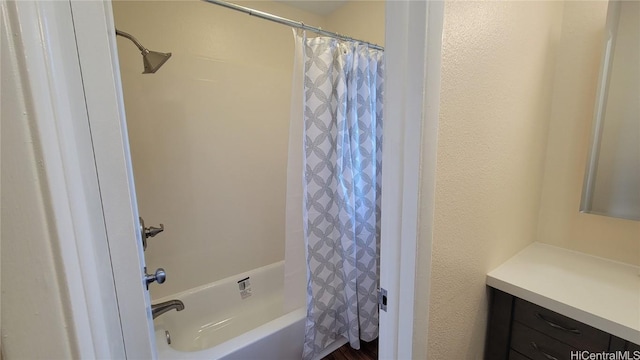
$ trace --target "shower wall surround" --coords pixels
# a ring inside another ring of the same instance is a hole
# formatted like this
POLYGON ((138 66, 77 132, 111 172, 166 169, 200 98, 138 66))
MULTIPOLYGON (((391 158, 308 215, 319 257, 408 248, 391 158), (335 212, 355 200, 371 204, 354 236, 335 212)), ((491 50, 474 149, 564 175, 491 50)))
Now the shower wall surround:
MULTIPOLYGON (((154 75, 140 75, 139 52, 129 44, 118 39, 120 61, 133 165, 140 212, 147 224, 165 223, 165 232, 149 241, 146 253, 147 267, 165 267, 168 279, 164 285, 151 287, 152 298, 161 297, 275 262, 283 259, 286 169, 293 42, 290 29, 199 1, 171 1, 137 2, 113 2, 116 27, 133 33, 149 47, 174 53, 172 59, 154 75)), ((256 1, 248 6, 312 23, 321 22, 321 18, 280 4, 256 1)))
MULTIPOLYGON (((128 41, 117 40, 133 165, 140 212, 147 224, 165 224, 165 232, 150 240, 146 251, 147 267, 165 267, 168 279, 165 284, 151 288, 152 299, 158 298, 282 260, 284 256, 285 202, 287 153, 293 57, 293 36, 290 28, 199 1, 113 1, 115 24, 121 30, 133 33, 150 48, 173 53, 172 59, 153 75, 143 75, 138 52, 128 41)), ((334 14, 319 16, 281 3, 266 1, 238 2, 238 4, 341 32, 373 42, 384 43, 384 2, 364 2, 335 13, 344 14, 352 24, 335 29, 328 26, 334 14), (379 24, 371 21, 371 8, 378 9, 379 24), (366 35, 367 29, 380 28, 380 34, 366 35), (357 26, 359 31, 351 33, 349 26, 357 26), (362 6, 368 10, 357 11, 362 6)))

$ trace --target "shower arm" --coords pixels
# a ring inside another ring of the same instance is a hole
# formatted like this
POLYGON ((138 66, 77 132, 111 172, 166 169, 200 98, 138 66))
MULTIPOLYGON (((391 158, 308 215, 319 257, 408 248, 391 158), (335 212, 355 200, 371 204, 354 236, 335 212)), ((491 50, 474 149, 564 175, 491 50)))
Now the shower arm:
POLYGON ((126 38, 132 41, 138 48, 141 52, 143 54, 149 53, 149 50, 142 46, 140 42, 138 42, 136 38, 130 34, 127 33, 116 29, 116 35, 118 35, 126 38))

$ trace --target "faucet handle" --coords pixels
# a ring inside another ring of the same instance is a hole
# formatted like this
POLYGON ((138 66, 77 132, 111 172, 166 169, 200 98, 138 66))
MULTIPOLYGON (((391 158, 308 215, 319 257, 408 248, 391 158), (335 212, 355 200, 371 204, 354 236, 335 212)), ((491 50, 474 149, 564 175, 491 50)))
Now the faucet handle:
POLYGON ((139 233, 140 231, 143 246, 143 250, 146 250, 147 244, 147 239, 155 236, 164 231, 164 225, 162 224, 158 225, 161 227, 156 227, 152 226, 148 227, 145 227, 145 223, 143 218, 139 216, 139 233))
POLYGON ((145 274, 145 280, 147 291, 150 283, 156 282, 160 284, 164 283, 166 279, 166 273, 164 269, 162 268, 158 268, 155 272, 154 274, 147 274, 146 270, 146 266, 144 270, 145 274))
POLYGON ((146 238, 153 237, 154 237, 158 234, 164 231, 164 226, 163 224, 159 224, 160 228, 152 226, 144 228, 146 238))

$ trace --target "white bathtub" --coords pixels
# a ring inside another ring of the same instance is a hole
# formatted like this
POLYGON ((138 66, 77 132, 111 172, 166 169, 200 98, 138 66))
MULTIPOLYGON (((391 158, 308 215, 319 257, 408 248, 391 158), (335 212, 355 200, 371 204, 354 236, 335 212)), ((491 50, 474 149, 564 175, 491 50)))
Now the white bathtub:
MULTIPOLYGON (((175 299, 183 301, 185 310, 178 312, 172 310, 158 317, 155 321, 156 339, 158 355, 161 360, 177 359, 246 360, 301 360, 304 337, 304 319, 307 311, 303 307, 287 313, 284 312, 284 261, 270 265, 154 301, 154 303, 175 299), (239 281, 248 278, 251 295, 243 297, 239 288, 239 281), (172 344, 167 344, 166 333, 168 330, 172 344)), ((340 338, 316 358, 323 357, 347 342, 345 338, 340 338)))

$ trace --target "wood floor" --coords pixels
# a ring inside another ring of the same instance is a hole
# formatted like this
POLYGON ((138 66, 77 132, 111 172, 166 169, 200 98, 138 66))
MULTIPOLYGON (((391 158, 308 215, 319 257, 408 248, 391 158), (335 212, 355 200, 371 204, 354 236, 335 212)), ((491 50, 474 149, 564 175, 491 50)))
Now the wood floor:
POLYGON ((323 360, 378 360, 378 339, 376 339, 368 343, 360 340, 360 350, 356 350, 352 349, 348 343, 344 345, 332 353, 322 359, 323 360))

